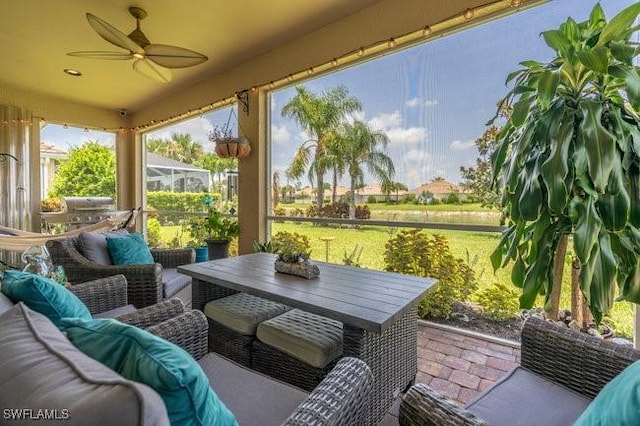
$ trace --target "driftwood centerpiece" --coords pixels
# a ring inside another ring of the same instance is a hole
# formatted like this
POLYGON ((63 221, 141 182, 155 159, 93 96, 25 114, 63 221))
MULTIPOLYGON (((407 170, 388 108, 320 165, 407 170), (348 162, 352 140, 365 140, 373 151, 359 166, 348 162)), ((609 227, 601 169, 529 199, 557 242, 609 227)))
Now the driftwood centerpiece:
POLYGON ((318 277, 320 273, 318 266, 313 263, 309 258, 309 254, 305 253, 280 253, 275 262, 275 270, 280 273, 299 276, 308 279, 313 279, 318 277))

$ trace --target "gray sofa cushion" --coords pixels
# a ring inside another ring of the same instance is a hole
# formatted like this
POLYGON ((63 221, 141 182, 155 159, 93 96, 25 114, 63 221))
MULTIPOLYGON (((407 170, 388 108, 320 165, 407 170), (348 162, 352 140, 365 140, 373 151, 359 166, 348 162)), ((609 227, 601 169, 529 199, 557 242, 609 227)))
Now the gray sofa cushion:
POLYGON ((172 297, 182 290, 191 283, 191 277, 177 272, 177 268, 164 268, 162 272, 163 287, 164 297, 166 299, 172 297))
MULTIPOLYGON (((38 409, 55 409, 58 416, 68 416, 68 421, 62 422, 66 425, 169 425, 165 406, 159 395, 147 386, 126 380, 105 366, 78 351, 60 331, 45 317, 29 309, 21 302, 0 316, 0 382, 2 386, 0 393, 0 408, 31 408, 35 414, 38 409)), ((23 421, 10 421, 11 425, 33 424, 33 420, 23 421)))
MULTIPOLYGON (((83 256, 95 263, 102 265, 113 265, 113 263, 107 247, 106 237, 107 233, 91 232, 81 232, 78 236, 78 245, 83 256)), ((125 235, 129 233, 125 230, 116 230, 108 232, 108 235, 125 235)))
POLYGON ((306 392, 292 386, 243 367, 227 359, 213 353, 209 353, 198 361, 208 378, 211 386, 219 397, 234 414, 240 426, 272 426, 281 425, 284 421, 307 396, 306 392))
POLYGON ((4 293, 0 292, 0 314, 1 314, 10 309, 14 306, 14 304, 4 293))
POLYGON ((508 374, 485 393, 479 396, 467 406, 467 409, 490 424, 496 426, 527 426, 531 425, 564 426, 573 424, 591 401, 586 397, 539 376, 521 367, 517 367, 508 374))
POLYGON ((114 309, 97 314, 93 314, 93 318, 116 318, 122 315, 131 313, 136 311, 136 308, 130 304, 125 306, 121 306, 114 309))

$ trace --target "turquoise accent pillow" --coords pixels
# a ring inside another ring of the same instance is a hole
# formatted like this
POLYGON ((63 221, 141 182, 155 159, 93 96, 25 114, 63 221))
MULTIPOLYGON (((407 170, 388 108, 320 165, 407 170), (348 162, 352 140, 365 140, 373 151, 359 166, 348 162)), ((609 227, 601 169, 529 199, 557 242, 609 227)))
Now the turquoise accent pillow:
POLYGON ((113 236, 107 236, 106 240, 109 253, 115 265, 124 265, 153 264, 155 262, 148 246, 143 237, 140 233, 132 233, 127 235, 113 236))
POLYGON ((640 416, 640 361, 636 361, 627 367, 601 390, 574 424, 574 426, 603 426, 607 425, 626 426, 637 426, 640 416))
POLYGON ((44 315, 52 321, 60 330, 65 330, 61 319, 67 317, 76 317, 91 320, 92 316, 87 307, 76 295, 62 285, 48 278, 35 274, 12 270, 5 270, 3 278, 3 283, 0 290, 15 303, 22 301, 31 309, 44 315))
POLYGON ((209 386, 208 379, 198 363, 182 348, 144 330, 110 319, 95 319, 90 321, 74 318, 64 320, 67 336, 72 343, 84 353, 114 370, 125 378, 148 385, 160 395, 165 403, 172 426, 203 425, 238 426, 234 416, 209 386))

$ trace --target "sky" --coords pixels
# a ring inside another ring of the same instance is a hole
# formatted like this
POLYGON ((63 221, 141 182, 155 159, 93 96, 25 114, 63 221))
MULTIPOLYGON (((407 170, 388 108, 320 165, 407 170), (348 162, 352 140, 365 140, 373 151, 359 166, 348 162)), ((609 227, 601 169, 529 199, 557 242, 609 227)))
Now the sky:
MULTIPOLYGON (((570 16, 579 22, 587 19, 595 0, 554 0, 530 9, 344 69, 271 92, 272 119, 271 128, 272 172, 278 171, 282 179, 295 151, 308 137, 294 121, 282 117, 281 108, 293 95, 295 86, 302 84, 315 93, 344 84, 351 94, 361 101, 363 108, 356 118, 366 121, 374 129, 384 131, 389 138, 388 154, 394 161, 396 172, 394 180, 402 182, 411 189, 440 176, 456 184, 461 181, 460 166, 473 166, 478 155, 474 142, 486 129, 485 124, 495 113, 497 103, 509 90, 504 84, 507 74, 519 68, 518 63, 524 60, 533 59, 544 62, 549 60, 553 53, 539 34, 543 31, 556 28, 570 16)), ((147 137, 169 138, 171 133, 188 133, 208 150, 214 150, 207 137, 214 124, 223 125, 229 117, 229 109, 225 108, 152 132, 147 137)), ((41 139, 64 148, 97 138, 102 142, 113 143, 113 135, 73 128, 64 129, 60 126, 48 125, 43 129, 41 139)), ((634 1, 630 0, 602 0, 601 4, 608 19, 634 1)), ((366 177, 366 183, 376 183, 373 179, 366 177)), ((308 185, 304 178, 300 184, 308 185)), ((349 184, 345 179, 340 184, 349 184)))

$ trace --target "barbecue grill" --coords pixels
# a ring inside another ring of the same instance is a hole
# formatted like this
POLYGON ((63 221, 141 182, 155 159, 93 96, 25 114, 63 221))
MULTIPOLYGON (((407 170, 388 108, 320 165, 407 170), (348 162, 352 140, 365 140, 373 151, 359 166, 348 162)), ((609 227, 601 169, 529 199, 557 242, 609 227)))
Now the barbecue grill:
POLYGON ((45 212, 41 213, 41 221, 44 229, 48 229, 49 225, 58 224, 66 225, 68 229, 76 229, 80 227, 98 222, 113 216, 119 215, 126 212, 115 210, 115 203, 112 197, 61 197, 61 204, 62 210, 58 212, 45 212))

